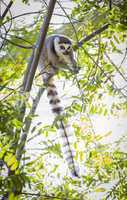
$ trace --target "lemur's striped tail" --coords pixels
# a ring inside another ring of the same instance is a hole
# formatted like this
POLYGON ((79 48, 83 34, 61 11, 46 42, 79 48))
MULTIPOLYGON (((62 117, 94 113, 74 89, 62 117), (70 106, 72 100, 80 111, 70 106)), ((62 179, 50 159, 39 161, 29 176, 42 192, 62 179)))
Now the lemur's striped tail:
MULTIPOLYGON (((66 128, 62 120, 59 120, 58 124, 59 128, 59 136, 61 147, 61 149, 63 153, 64 157, 68 164, 68 166, 70 170, 72 175, 78 177, 78 174, 75 165, 74 161, 73 156, 70 145, 70 141, 69 140, 72 135, 72 134, 67 133, 66 128)), ((49 102, 52 108, 52 112, 57 116, 61 115, 62 113, 62 108, 60 104, 60 99, 59 99, 56 87, 54 84, 53 78, 50 78, 47 85, 47 95, 49 99, 49 102)))

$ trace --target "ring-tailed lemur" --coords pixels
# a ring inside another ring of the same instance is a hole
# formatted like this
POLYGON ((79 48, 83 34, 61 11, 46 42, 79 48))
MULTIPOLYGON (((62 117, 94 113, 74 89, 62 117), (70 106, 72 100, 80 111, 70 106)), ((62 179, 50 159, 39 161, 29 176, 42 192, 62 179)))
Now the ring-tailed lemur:
MULTIPOLYGON (((47 95, 49 99, 49 103, 50 103, 52 108, 52 112, 57 116, 61 116, 62 114, 62 108, 60 104, 60 99, 59 99, 56 87, 54 84, 53 76, 59 71, 57 70, 61 70, 64 68, 68 69, 73 73, 78 73, 79 69, 76 64, 73 53, 72 44, 71 40, 69 38, 62 35, 50 35, 45 41, 45 43, 43 49, 41 53, 39 62, 39 66, 41 69, 43 80, 47 90, 47 95)), ((66 129, 66 128, 62 120, 59 120, 58 124, 59 126, 59 136, 61 140, 61 150, 63 151, 64 157, 68 164, 68 166, 70 170, 73 175, 78 176, 77 170, 76 170, 75 166, 72 152, 70 147, 69 136, 70 136, 66 129)))

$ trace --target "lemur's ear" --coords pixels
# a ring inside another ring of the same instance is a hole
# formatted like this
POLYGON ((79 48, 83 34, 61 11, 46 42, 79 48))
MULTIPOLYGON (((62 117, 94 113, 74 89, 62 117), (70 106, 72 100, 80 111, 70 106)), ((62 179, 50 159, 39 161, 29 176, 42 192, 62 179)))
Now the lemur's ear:
POLYGON ((60 38, 59 37, 55 37, 54 40, 54 44, 56 45, 60 42, 60 38))

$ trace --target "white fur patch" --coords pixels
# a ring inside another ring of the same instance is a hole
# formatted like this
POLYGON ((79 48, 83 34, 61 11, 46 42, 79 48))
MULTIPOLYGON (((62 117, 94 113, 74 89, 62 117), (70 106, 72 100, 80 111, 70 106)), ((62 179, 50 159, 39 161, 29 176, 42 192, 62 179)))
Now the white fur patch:
POLYGON ((55 50, 59 55, 60 48, 59 44, 60 38, 59 37, 55 37, 54 42, 54 46, 55 50))

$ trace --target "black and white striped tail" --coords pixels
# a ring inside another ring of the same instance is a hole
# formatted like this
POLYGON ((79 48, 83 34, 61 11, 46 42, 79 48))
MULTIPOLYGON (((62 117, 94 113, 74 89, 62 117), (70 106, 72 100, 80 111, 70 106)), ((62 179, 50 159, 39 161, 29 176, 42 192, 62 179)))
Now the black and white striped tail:
MULTIPOLYGON (((64 125, 62 120, 59 120, 58 124, 59 128, 59 136, 61 147, 62 152, 66 161, 67 161, 69 169, 70 169, 72 175, 78 177, 78 174, 75 165, 72 152, 71 150, 69 138, 72 137, 72 134, 67 133, 66 128, 64 125)), ((53 78, 50 78, 47 85, 47 95, 49 99, 49 102, 52 108, 52 112, 57 116, 61 115, 63 110, 60 104, 60 100, 57 92, 56 87, 53 82, 53 78)))

